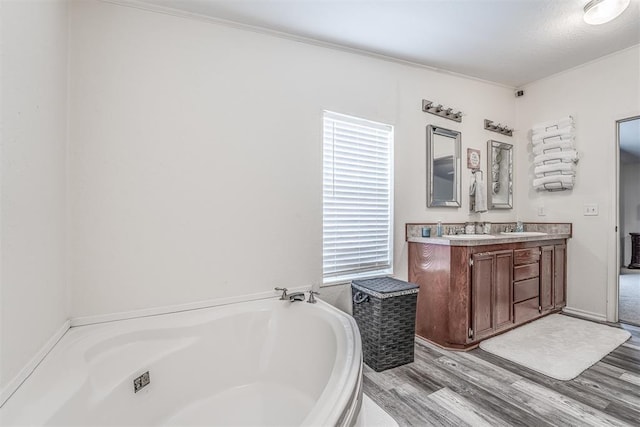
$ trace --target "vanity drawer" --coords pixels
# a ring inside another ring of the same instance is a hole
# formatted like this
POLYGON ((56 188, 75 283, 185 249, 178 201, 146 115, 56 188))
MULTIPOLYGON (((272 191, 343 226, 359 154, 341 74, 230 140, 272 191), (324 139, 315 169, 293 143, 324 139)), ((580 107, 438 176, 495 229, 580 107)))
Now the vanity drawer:
POLYGON ((521 265, 535 263, 539 261, 540 257, 540 247, 534 247, 534 248, 514 250, 514 265, 521 265))
POLYGON ((539 265, 536 261, 536 263, 514 267, 514 273, 513 280, 516 281, 524 280, 540 276, 539 275, 539 265))
POLYGON ((524 322, 530 320, 539 316, 538 303, 538 298, 534 298, 518 303, 514 304, 514 322, 519 323, 524 322))
POLYGON ((539 296, 539 278, 535 277, 537 278, 533 278, 517 282, 514 283, 514 302, 520 302, 532 298, 539 296))

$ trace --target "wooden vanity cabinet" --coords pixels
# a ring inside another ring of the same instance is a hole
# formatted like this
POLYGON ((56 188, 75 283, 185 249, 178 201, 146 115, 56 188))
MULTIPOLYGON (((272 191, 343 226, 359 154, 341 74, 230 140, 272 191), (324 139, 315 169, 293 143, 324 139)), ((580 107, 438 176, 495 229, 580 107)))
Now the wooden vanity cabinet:
POLYGON ((493 334, 498 331, 513 324, 512 299, 512 289, 513 251, 507 250, 475 254, 471 254, 472 264, 471 294, 472 302, 471 312, 472 316, 471 329, 469 333, 469 339, 479 339, 493 334))
POLYGON ((455 349, 468 349, 476 346, 479 341, 560 309, 566 304, 566 245, 564 239, 533 241, 487 245, 454 246, 409 242, 409 281, 419 285, 416 319, 416 334, 446 348, 455 349))
POLYGON ((545 313, 554 310, 560 309, 566 305, 566 244, 556 244, 554 245, 546 245, 541 247, 540 276, 540 312, 545 313))
POLYGON ((514 249, 514 257, 515 261, 514 266, 514 304, 513 306, 515 323, 522 323, 530 320, 538 316, 540 312, 540 305, 539 301, 540 289, 540 260, 541 252, 540 247, 536 246, 530 248, 514 249))

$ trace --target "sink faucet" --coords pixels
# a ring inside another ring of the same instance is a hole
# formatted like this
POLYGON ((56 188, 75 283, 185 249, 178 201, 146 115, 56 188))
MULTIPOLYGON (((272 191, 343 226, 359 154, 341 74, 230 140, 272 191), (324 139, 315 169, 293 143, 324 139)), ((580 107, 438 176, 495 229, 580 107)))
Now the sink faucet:
POLYGON ((301 301, 305 301, 305 296, 304 292, 295 292, 288 295, 288 298, 290 302, 301 301))

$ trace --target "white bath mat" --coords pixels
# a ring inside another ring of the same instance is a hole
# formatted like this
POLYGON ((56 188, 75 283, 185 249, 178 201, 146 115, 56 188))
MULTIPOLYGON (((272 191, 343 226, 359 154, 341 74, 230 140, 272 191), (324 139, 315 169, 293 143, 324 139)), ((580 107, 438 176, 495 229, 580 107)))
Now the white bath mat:
POLYGON ((480 342, 480 349, 519 364, 553 378, 563 380, 569 380, 574 378, 626 341, 630 337, 630 333, 625 330, 557 314, 553 314, 493 338, 480 342))

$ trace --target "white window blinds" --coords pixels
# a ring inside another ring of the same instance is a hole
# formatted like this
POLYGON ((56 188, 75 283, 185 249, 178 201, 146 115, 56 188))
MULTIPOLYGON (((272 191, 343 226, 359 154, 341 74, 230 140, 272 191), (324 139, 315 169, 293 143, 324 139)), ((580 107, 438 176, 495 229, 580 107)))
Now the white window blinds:
POLYGON ((323 274, 325 283, 368 274, 385 274, 391 272, 391 214, 392 210, 391 183, 391 158, 393 139, 393 126, 325 111, 323 125, 323 274))

